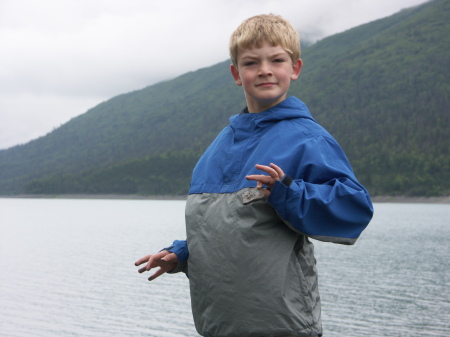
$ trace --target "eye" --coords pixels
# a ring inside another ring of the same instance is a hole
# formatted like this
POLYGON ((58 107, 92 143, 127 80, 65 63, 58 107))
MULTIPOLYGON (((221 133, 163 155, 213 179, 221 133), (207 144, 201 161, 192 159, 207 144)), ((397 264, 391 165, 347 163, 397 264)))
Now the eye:
POLYGON ((281 63, 287 61, 283 58, 277 58, 272 61, 275 63, 281 63))
POLYGON ((243 61, 243 66, 252 66, 256 64, 256 62, 254 61, 245 61, 244 63, 243 61))

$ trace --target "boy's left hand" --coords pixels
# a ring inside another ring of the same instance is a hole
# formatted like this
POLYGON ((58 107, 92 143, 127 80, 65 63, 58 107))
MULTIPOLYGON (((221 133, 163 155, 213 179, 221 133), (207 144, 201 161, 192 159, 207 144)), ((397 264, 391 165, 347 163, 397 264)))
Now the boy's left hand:
POLYGON ((272 189, 276 181, 280 180, 284 177, 284 173, 282 169, 278 166, 272 163, 271 162, 270 166, 260 165, 258 164, 254 166, 259 170, 266 172, 270 176, 264 175, 250 175, 246 176, 246 179, 251 180, 257 181, 257 188, 259 189, 263 188, 263 184, 264 185, 268 186, 268 189, 265 189, 265 195, 268 196, 270 195, 270 189, 272 189))

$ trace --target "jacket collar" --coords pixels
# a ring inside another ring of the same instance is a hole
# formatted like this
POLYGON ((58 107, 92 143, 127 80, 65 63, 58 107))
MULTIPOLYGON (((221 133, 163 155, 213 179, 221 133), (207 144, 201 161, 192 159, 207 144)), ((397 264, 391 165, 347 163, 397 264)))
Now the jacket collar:
POLYGON ((258 127, 263 127, 279 121, 292 119, 305 118, 315 121, 305 104, 300 100, 294 96, 291 96, 275 106, 259 113, 248 113, 247 107, 243 109, 241 113, 230 118, 230 124, 232 128, 239 128, 243 126, 242 124, 251 123, 258 127))

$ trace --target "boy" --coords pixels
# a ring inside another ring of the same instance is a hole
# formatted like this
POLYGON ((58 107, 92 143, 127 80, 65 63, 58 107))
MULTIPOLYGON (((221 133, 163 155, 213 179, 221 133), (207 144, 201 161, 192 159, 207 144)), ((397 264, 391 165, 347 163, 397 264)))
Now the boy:
POLYGON ((230 125, 223 130, 202 156, 194 170, 186 207, 187 241, 175 241, 173 245, 155 254, 146 256, 137 261, 136 265, 144 264, 139 273, 160 267, 148 280, 152 280, 166 272, 184 271, 189 277, 193 315, 196 328, 200 335, 209 337, 318 336, 322 334, 317 274, 313 246, 308 237, 320 240, 344 244, 353 244, 372 218, 373 210, 370 198, 366 190, 357 180, 342 150, 332 136, 314 121, 304 103, 294 97, 286 98, 291 80, 297 80, 302 66, 298 34, 288 22, 276 15, 260 15, 244 21, 232 35, 230 44, 231 72, 236 84, 243 87, 247 105, 242 113, 231 118, 230 125))

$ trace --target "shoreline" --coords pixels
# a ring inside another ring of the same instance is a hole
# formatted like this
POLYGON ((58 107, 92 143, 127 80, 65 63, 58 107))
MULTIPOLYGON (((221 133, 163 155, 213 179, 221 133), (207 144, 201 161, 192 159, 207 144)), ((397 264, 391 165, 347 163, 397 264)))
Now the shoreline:
POLYGON ((438 204, 450 204, 450 196, 434 197, 419 197, 397 196, 375 196, 371 198, 373 203, 422 203, 429 204, 433 203, 438 204))
MULTIPOLYGON (((21 194, 19 195, 0 195, 0 199, 20 198, 25 199, 95 199, 118 200, 186 200, 188 195, 132 195, 110 194, 73 194, 51 195, 43 195, 21 194)), ((438 204, 450 204, 450 196, 434 197, 419 197, 397 196, 375 196, 371 198, 373 203, 424 203, 429 204, 433 203, 438 204)))
POLYGON ((188 195, 149 195, 127 194, 62 194, 58 195, 36 194, 20 194, 18 195, 0 195, 0 199, 5 199, 9 198, 14 199, 90 199, 99 200, 103 199, 108 200, 186 200, 188 195))

